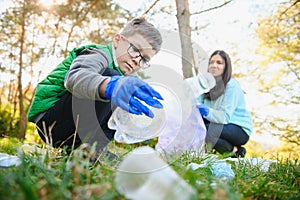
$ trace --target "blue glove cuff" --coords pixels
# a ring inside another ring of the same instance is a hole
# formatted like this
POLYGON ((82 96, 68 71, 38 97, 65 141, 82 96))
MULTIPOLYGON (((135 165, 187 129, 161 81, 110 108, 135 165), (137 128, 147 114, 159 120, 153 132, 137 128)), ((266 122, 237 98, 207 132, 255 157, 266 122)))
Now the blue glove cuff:
POLYGON ((196 106, 198 107, 198 108, 201 115, 203 116, 207 116, 209 113, 209 107, 205 106, 207 105, 201 104, 196 106))
POLYGON ((111 100, 112 95, 117 82, 119 81, 122 76, 112 76, 110 81, 108 83, 105 91, 106 97, 107 99, 111 100))
POLYGON ((153 118, 155 116, 152 112, 147 106, 143 105, 142 101, 146 103, 146 104, 155 108, 163 108, 163 105, 157 100, 164 100, 158 92, 157 92, 149 85, 147 83, 136 77, 126 76, 127 77, 119 76, 112 76, 106 87, 105 93, 107 99, 111 100, 111 103, 123 109, 128 112, 139 115, 143 114, 143 113, 149 117, 153 118))

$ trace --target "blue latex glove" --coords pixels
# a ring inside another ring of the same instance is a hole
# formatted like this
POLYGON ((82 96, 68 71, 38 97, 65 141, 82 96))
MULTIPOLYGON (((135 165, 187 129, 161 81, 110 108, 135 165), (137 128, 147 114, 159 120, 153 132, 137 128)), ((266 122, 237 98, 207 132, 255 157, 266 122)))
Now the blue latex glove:
POLYGON ((201 115, 203 116, 207 116, 209 113, 209 107, 208 107, 204 104, 200 104, 196 106, 198 107, 196 108, 198 108, 201 115))
POLYGON ((127 111, 134 114, 140 115, 144 113, 147 117, 153 118, 154 116, 153 112, 146 106, 141 103, 143 101, 150 106, 157 108, 163 108, 163 106, 157 99, 163 100, 160 94, 154 90, 151 86, 140 79, 136 77, 128 76, 112 76, 110 81, 108 82, 105 93, 106 93, 106 98, 110 100, 114 105, 118 106, 127 111))

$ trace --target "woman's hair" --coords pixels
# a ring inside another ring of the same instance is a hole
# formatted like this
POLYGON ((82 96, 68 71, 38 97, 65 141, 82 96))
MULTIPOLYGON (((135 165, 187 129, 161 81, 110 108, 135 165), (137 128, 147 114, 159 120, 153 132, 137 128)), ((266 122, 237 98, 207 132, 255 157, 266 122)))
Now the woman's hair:
POLYGON ((132 36, 136 34, 139 34, 145 38, 152 47, 153 50, 157 52, 160 50, 162 42, 162 37, 160 33, 157 28, 156 28, 143 17, 138 17, 140 18, 135 18, 128 23, 124 28, 121 33, 123 35, 126 37, 132 36))
POLYGON ((209 61, 210 61, 212 57, 216 55, 220 55, 223 59, 225 63, 225 68, 223 73, 221 77, 215 77, 216 79, 216 83, 215 87, 211 89, 208 93, 205 93, 204 98, 211 99, 209 100, 214 100, 221 96, 224 92, 227 84, 231 78, 232 74, 232 66, 231 61, 229 56, 225 51, 221 50, 217 50, 210 56, 209 61))

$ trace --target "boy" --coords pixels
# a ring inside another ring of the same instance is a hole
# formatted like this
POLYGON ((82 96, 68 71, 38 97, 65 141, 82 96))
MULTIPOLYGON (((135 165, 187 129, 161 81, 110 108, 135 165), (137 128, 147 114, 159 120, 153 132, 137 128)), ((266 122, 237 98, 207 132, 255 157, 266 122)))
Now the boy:
POLYGON ((65 60, 61 63, 42 81, 38 84, 34 98, 28 114, 28 120, 32 122, 36 123, 38 132, 43 141, 56 147, 67 147, 67 153, 84 142, 91 144, 97 141, 96 150, 98 151, 103 149, 114 137, 114 131, 108 128, 107 123, 115 107, 118 106, 131 113, 139 115, 144 114, 151 118, 154 116, 147 106, 140 102, 143 101, 150 106, 157 108, 163 108, 162 104, 157 99, 163 100, 160 94, 147 84, 140 79, 130 75, 135 73, 141 68, 145 68, 150 66, 149 61, 160 49, 162 41, 159 31, 142 17, 134 19, 125 26, 121 34, 116 34, 111 42, 106 46, 93 44, 73 49, 65 60))

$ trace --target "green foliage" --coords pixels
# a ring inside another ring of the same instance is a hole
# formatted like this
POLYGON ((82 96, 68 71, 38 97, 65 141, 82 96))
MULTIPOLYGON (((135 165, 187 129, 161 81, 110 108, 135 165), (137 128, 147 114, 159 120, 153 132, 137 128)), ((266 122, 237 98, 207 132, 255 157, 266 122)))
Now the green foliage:
POLYGON ((28 123, 24 142, 34 144, 42 144, 44 143, 39 135, 37 131, 36 126, 34 123, 28 123))
POLYGON ((299 103, 299 97, 300 95, 298 90, 299 86, 296 82, 299 82, 300 78, 300 48, 299 50, 300 42, 300 19, 299 14, 300 6, 300 2, 289 1, 277 8, 276 12, 272 15, 259 21, 259 25, 256 30, 257 35, 260 43, 256 51, 267 58, 261 61, 261 66, 265 71, 267 67, 272 67, 273 74, 271 74, 272 78, 268 82, 261 79, 261 84, 265 87, 265 91, 275 91, 278 86, 285 89, 286 91, 290 91, 290 97, 288 102, 299 103), (268 65, 271 63, 278 63, 277 67, 268 65))
POLYGON ((22 144, 19 139, 15 138, 11 138, 13 137, 9 138, 0 138, 0 153, 3 153, 4 152, 11 155, 17 155, 17 150, 22 144))
MULTIPOLYGON (((265 59, 260 62, 261 67, 257 71, 262 91, 272 95, 274 99, 274 101, 270 103, 277 109, 275 106, 281 106, 285 108, 282 110, 289 110, 299 113, 300 91, 299 92, 300 83, 300 30, 300 0, 289 0, 279 6, 276 11, 270 16, 259 21, 259 25, 256 30, 260 43, 257 49, 258 53, 264 56, 265 59)), ((269 119, 264 119, 263 122, 255 124, 263 130, 270 130, 271 134, 280 135, 283 140, 295 144, 300 144, 299 125, 298 126, 300 120, 299 115, 295 115, 291 111, 291 115, 296 116, 290 118, 278 116, 270 116, 269 119)))
POLYGON ((4 109, 1 105, 0 108, 0 138, 6 136, 14 137, 18 137, 19 135, 19 120, 14 117, 9 106, 5 106, 5 108, 4 109))
POLYGON ((0 28, 0 54, 1 66, 0 70, 4 72, 6 77, 10 78, 9 88, 4 87, 5 83, 2 83, 3 88, 0 89, 1 96, 9 91, 9 103, 16 105, 16 112, 21 120, 15 119, 8 120, 10 112, 1 113, 0 126, 0 137, 4 135, 17 136, 24 138, 26 123, 26 112, 33 96, 31 90, 22 86, 23 82, 27 82, 30 85, 36 83, 40 77, 41 73, 55 67, 49 65, 53 57, 64 57, 73 48, 86 43, 99 43, 111 41, 113 35, 118 32, 131 16, 128 11, 125 10, 111 1, 90 0, 86 1, 77 0, 58 2, 55 0, 51 6, 46 7, 38 0, 27 0, 19 1, 13 1, 11 6, 1 11, 0 28), (31 77, 24 81, 24 75, 31 77), (19 127, 20 131, 16 131, 19 127))
MULTIPOLYGON (((9 105, 4 105, 0 106, 0 139, 3 138, 7 138, 7 140, 11 140, 10 139, 14 140, 14 138, 19 138, 20 134, 19 122, 19 118, 16 118, 13 113, 12 114, 13 110, 9 105)), ((26 136, 25 138, 26 142, 33 143, 41 143, 41 140, 36 131, 35 125, 33 123, 27 122, 27 131, 26 136)))
POLYGON ((112 186, 112 177, 115 170, 112 166, 112 163, 102 163, 102 165, 93 166, 89 158, 92 154, 80 149, 73 152, 72 156, 68 157, 64 152, 62 153, 52 149, 44 149, 44 152, 32 152, 22 155, 22 164, 19 166, 1 170, 0 173, 0 186, 0 196, 5 196, 9 199, 41 199, 45 198, 50 199, 96 199, 102 197, 109 199, 119 196, 112 186), (19 192, 8 191, 9 188, 13 188, 19 192))
POLYGON ((258 35, 260 39, 261 43, 259 50, 262 53, 267 56, 269 61, 278 62, 282 61, 287 62, 298 74, 300 69, 298 64, 300 60, 299 55, 300 37, 299 39, 300 31, 299 33, 300 25, 299 26, 300 19, 299 15, 300 3, 294 4, 295 0, 289 1, 285 4, 279 7, 278 8, 275 14, 267 18, 263 19, 259 22, 259 26, 257 30, 258 35))
POLYGON ((240 168, 236 172, 236 177, 234 181, 239 181, 239 190, 243 191, 244 196, 253 199, 296 199, 300 197, 299 188, 299 183, 296 182, 300 175, 300 168, 299 163, 297 159, 293 161, 288 159, 286 160, 278 160, 278 163, 271 165, 268 172, 262 172, 259 167, 260 166, 254 167, 248 163, 238 166, 240 168))
MULTIPOLYGON (((39 152, 32 152, 23 155, 21 165, 17 167, 12 167, 0 170, 0 196, 4 196, 8 199, 114 199, 125 199, 124 196, 117 192, 114 177, 120 160, 111 161, 102 156, 96 163, 90 162, 89 158, 94 156, 93 148, 89 151, 82 149, 75 150, 69 157, 63 152, 51 149, 44 149, 43 153, 39 152)), ((267 172, 261 171, 260 166, 256 166, 250 163, 229 161, 235 174, 234 180, 221 180, 214 176, 208 167, 203 167, 196 170, 187 169, 187 165, 192 162, 200 164, 210 157, 200 157, 194 154, 187 153, 178 157, 169 164, 181 177, 198 191, 197 199, 300 199, 299 187, 300 173, 300 164, 298 160, 287 159, 283 160, 277 159, 277 163, 273 163, 267 172)))

